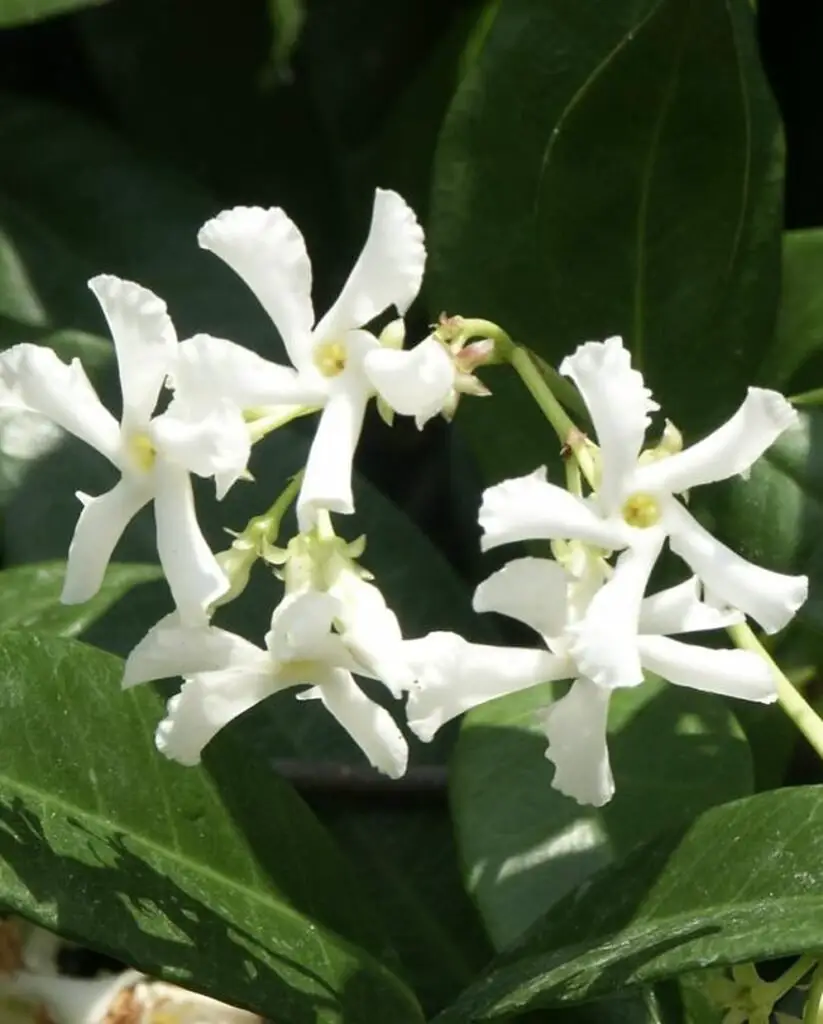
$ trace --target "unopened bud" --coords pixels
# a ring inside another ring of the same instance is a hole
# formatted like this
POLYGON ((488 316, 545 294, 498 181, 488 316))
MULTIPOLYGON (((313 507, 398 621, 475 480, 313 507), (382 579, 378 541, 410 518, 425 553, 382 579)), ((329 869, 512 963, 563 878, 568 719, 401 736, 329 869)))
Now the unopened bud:
POLYGON ((404 345, 406 332, 403 318, 401 317, 392 321, 384 327, 379 336, 379 341, 382 346, 390 349, 401 350, 404 345))
POLYGON ((494 361, 495 349, 495 343, 491 338, 475 341, 463 347, 455 357, 455 361, 460 371, 471 373, 477 368, 494 361))

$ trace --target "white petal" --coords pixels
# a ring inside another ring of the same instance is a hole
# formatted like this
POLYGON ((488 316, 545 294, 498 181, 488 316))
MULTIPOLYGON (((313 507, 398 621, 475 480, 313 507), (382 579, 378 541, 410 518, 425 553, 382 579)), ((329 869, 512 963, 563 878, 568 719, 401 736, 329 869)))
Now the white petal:
POLYGON ((77 493, 83 505, 69 549, 65 578, 61 601, 66 604, 84 603, 96 594, 102 583, 106 569, 121 535, 132 518, 152 497, 151 489, 124 477, 110 491, 93 498, 77 493))
POLYGON ((612 337, 603 342, 590 342, 582 345, 560 365, 560 372, 572 379, 583 397, 591 417, 602 454, 602 475, 598 495, 609 513, 615 512, 627 495, 650 420, 650 413, 659 408, 646 387, 640 372, 631 368, 631 357, 619 337, 612 337))
POLYGON ((703 440, 678 453, 639 468, 636 479, 636 487, 640 490, 663 490, 673 493, 681 493, 696 486, 722 480, 746 472, 783 432, 797 421, 797 414, 788 401, 777 392, 758 388, 749 388, 746 399, 731 419, 703 440))
POLYGON ((333 669, 321 684, 306 694, 300 694, 301 699, 318 698, 364 753, 372 766, 392 778, 397 778, 403 775, 406 769, 408 754, 407 745, 402 733, 388 712, 370 699, 360 690, 350 673, 342 669, 333 669))
POLYGON ((239 408, 227 400, 219 401, 201 416, 187 415, 185 407, 179 405, 175 397, 166 412, 151 422, 149 432, 159 456, 168 462, 205 478, 215 477, 218 499, 222 499, 228 490, 246 470, 251 450, 249 432, 239 408))
POLYGON ((253 665, 259 663, 260 649, 238 635, 209 625, 205 616, 200 624, 184 626, 177 612, 172 612, 155 624, 131 652, 126 661, 122 686, 126 689, 143 682, 223 669, 232 666, 253 665))
POLYGON ((479 585, 474 593, 473 607, 476 612, 495 612, 515 619, 534 629, 546 640, 560 636, 565 630, 568 612, 567 589, 570 579, 566 571, 559 563, 544 558, 524 557, 510 562, 479 585))
POLYGON ((337 598, 326 592, 310 590, 299 593, 287 594, 273 612, 270 629, 265 638, 266 647, 278 663, 290 661, 325 661, 330 658, 336 661, 336 655, 345 651, 342 639, 331 635, 332 624, 340 612, 340 604, 337 598))
POLYGON ((482 530, 481 549, 485 551, 503 544, 533 539, 578 539, 605 549, 621 548, 628 543, 628 529, 623 522, 609 522, 599 518, 589 505, 563 488, 547 482, 545 466, 531 474, 504 481, 485 490, 478 518, 482 530))
POLYGON ((301 532, 305 532, 312 527, 318 508, 349 515, 354 512, 354 507, 351 481, 354 455, 361 432, 369 394, 355 379, 352 387, 346 389, 340 388, 331 396, 322 412, 310 450, 300 493, 297 502, 298 521, 301 532))
POLYGON ((423 232, 413 212, 398 194, 390 190, 376 189, 371 224, 365 245, 338 299, 315 328, 314 337, 318 340, 333 339, 350 330, 363 326, 392 304, 402 316, 419 292, 426 258, 423 232))
POLYGON ((700 583, 697 577, 691 577, 682 583, 646 598, 640 607, 639 634, 667 635, 724 628, 742 621, 743 615, 735 609, 715 606, 700 600, 700 583))
POLYGON ((552 784, 555 789, 584 805, 604 806, 614 795, 614 783, 609 760, 607 741, 607 719, 610 691, 599 688, 588 679, 582 678, 575 681, 568 693, 539 715, 549 743, 545 756, 554 764, 556 769, 552 784))
POLYGON ((768 633, 774 633, 785 627, 808 596, 808 579, 804 576, 789 576, 761 568, 742 558, 720 542, 704 529, 684 507, 673 500, 666 505, 664 520, 669 533, 670 548, 685 561, 708 589, 729 605, 754 619, 768 633))
POLYGON ((639 641, 642 662, 645 669, 674 684, 699 690, 742 699, 768 703, 777 699, 776 681, 771 669, 764 659, 749 651, 710 648, 685 643, 661 636, 642 636, 639 641))
POLYGON ((401 415, 415 416, 419 426, 440 413, 454 386, 455 368, 453 360, 442 344, 433 337, 429 337, 410 350, 395 350, 383 347, 372 350, 365 357, 364 370, 370 382, 387 404, 401 415))
POLYGON ((172 382, 178 399, 188 407, 199 410, 225 398, 242 410, 275 405, 322 405, 325 393, 319 374, 300 375, 293 368, 270 362, 250 350, 225 339, 199 334, 182 342, 178 347, 172 382))
POLYGON ((203 612, 228 589, 229 583, 203 536, 197 521, 192 490, 188 472, 158 459, 155 465, 155 498, 154 507, 159 558, 183 623, 196 625, 202 621, 203 612))
POLYGON ((67 431, 90 445, 117 465, 120 446, 120 428, 116 420, 100 401, 79 361, 75 359, 69 364, 63 363, 51 349, 33 344, 19 344, 0 354, 0 380, 7 390, 2 404, 15 408, 23 407, 42 414, 67 431))
POLYGON ((166 718, 157 726, 156 743, 159 750, 169 758, 189 767, 199 763, 203 748, 224 726, 273 693, 283 688, 276 676, 267 655, 262 652, 257 668, 246 666, 198 674, 183 684, 180 692, 168 701, 166 718))
POLYGON ((133 427, 140 427, 146 424, 155 408, 162 384, 171 367, 177 344, 176 334, 165 303, 151 291, 133 282, 124 280, 111 275, 101 275, 89 280, 89 286, 100 304, 108 324, 116 350, 123 403, 123 424, 133 427))
POLYGON ((328 592, 339 601, 338 623, 342 630, 344 643, 357 662, 367 670, 369 676, 381 680, 396 698, 413 683, 413 675, 403 653, 403 639, 397 616, 388 606, 380 590, 350 569, 341 569, 328 592))
POLYGON ((92 979, 23 970, 3 977, 0 992, 0 1009, 3 1013, 3 1024, 22 1024, 29 1021, 55 1022, 59 1024, 97 1024, 123 1017, 117 1007, 119 993, 136 986, 145 976, 132 970, 92 979), (28 1009, 25 1004, 37 1004, 28 1009), (10 996, 11 1007, 5 1000, 10 996), (21 1003, 15 1005, 17 998, 21 1003))
POLYGON ((581 621, 569 629, 570 637, 569 652, 576 662, 580 673, 602 687, 611 688, 639 685, 643 679, 637 647, 637 636, 641 604, 651 571, 660 552, 665 536, 663 530, 651 528, 645 531, 637 531, 639 535, 632 547, 623 552, 618 558, 613 575, 594 595, 581 621))
POLYGON ((557 657, 547 651, 473 644, 456 634, 444 632, 433 632, 422 638, 404 642, 405 654, 417 679, 409 694, 407 713, 410 728, 421 740, 428 742, 442 725, 464 712, 496 698, 548 681, 569 678, 574 671, 567 659, 557 657))
POLYGON ((215 253, 243 279, 271 318, 280 334, 292 363, 299 369, 309 368, 311 352, 310 339, 314 316, 311 299, 312 276, 311 266, 302 234, 281 208, 236 207, 225 211, 205 224, 198 234, 198 241, 201 247, 215 253))

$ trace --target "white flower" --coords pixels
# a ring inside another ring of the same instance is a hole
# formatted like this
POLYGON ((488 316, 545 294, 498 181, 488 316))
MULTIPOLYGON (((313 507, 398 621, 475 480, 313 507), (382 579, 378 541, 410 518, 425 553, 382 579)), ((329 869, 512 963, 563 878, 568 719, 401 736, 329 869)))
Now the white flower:
POLYGON ((164 303, 149 290, 106 274, 92 279, 89 285, 100 303, 111 330, 117 356, 123 407, 120 425, 100 401, 78 360, 65 365, 51 349, 31 344, 16 345, 0 355, 0 381, 6 390, 0 400, 6 407, 27 409, 41 414, 98 450, 121 472, 121 479, 111 490, 95 498, 77 493, 83 506, 70 548, 62 601, 79 604, 93 596, 99 588, 112 553, 129 520, 146 504, 153 500, 159 556, 179 611, 185 618, 200 617, 205 609, 228 585, 197 524, 189 473, 216 478, 220 498, 244 468, 248 452, 248 436, 238 430, 228 403, 213 405, 206 416, 194 421, 183 415, 183 405, 173 402, 165 413, 152 417, 161 388, 177 354, 177 339, 164 303))
POLYGON ((154 980, 131 969, 119 974, 90 979, 22 972, 6 980, 0 980, 0 1013, 5 1012, 3 997, 19 1000, 32 1006, 31 1015, 14 1016, 9 1006, 9 1020, 51 1021, 55 1024, 112 1024, 116 1021, 150 1024, 258 1024, 261 1019, 257 1014, 232 1007, 206 996, 188 991, 176 985, 154 980))
POLYGON ((407 752, 405 740, 388 712, 365 696, 351 674, 382 681, 396 698, 412 684, 413 676, 403 653, 403 637, 396 617, 355 559, 363 550, 364 539, 349 543, 333 534, 329 513, 320 510, 315 528, 292 539, 284 550, 271 548, 265 557, 281 567, 286 593, 273 615, 264 650, 231 633, 200 623, 186 626, 175 613, 160 621, 131 653, 126 663, 123 686, 127 688, 144 681, 181 675, 186 680, 179 694, 169 702, 167 719, 158 728, 157 744, 168 756, 185 764, 196 764, 206 743, 227 723, 273 693, 302 684, 312 687, 298 699, 319 699, 355 740, 375 767, 395 778, 405 771, 407 752))
POLYGON ((318 699, 352 737, 375 768, 395 778, 403 774, 408 757, 405 739, 389 713, 366 696, 354 680, 353 673, 368 677, 373 675, 353 657, 342 636, 331 628, 343 616, 340 599, 330 594, 308 588, 299 594, 287 594, 274 613, 264 649, 217 627, 184 627, 174 614, 160 621, 131 653, 127 662, 123 686, 181 674, 185 680, 179 693, 169 701, 167 715, 157 730, 157 746, 170 758, 188 766, 199 762, 203 748, 222 727, 270 695, 295 686, 310 686, 298 699, 318 699))
POLYGON ((453 363, 441 344, 431 337, 409 352, 383 348, 375 336, 362 328, 392 304, 403 315, 419 291, 425 262, 424 234, 412 211, 396 192, 377 189, 368 240, 336 302, 316 324, 311 297, 311 267, 302 234, 282 210, 239 207, 223 212, 200 229, 199 244, 219 256, 246 282, 276 325, 295 370, 274 366, 228 342, 201 336, 183 344, 180 377, 191 367, 220 360, 221 374, 210 375, 215 396, 229 392, 240 409, 277 407, 285 418, 306 407, 322 407, 322 413, 309 458, 297 509, 301 530, 311 526, 316 508, 352 513, 351 467, 368 400, 376 392, 400 414, 428 415, 433 407, 446 401, 454 381, 453 363))
POLYGON ((807 577, 787 576, 758 567, 738 556, 706 531, 675 496, 695 487, 744 473, 797 417, 781 394, 753 387, 733 418, 709 436, 684 451, 659 458, 640 457, 650 413, 657 408, 619 338, 584 344, 561 365, 561 371, 573 379, 586 403, 600 443, 599 478, 597 491, 586 501, 547 481, 544 470, 491 487, 485 492, 480 514, 484 550, 513 541, 532 539, 577 539, 609 551, 627 549, 618 558, 613 578, 598 592, 576 632, 573 651, 591 678, 604 686, 630 685, 642 679, 636 636, 640 605, 651 570, 666 540, 716 598, 753 618, 769 633, 784 627, 807 597, 807 577))
MULTIPOLYGON (((407 711, 410 728, 426 742, 446 721, 487 701, 549 681, 574 679, 571 691, 544 711, 542 723, 549 741, 547 756, 555 765, 554 787, 582 803, 603 805, 614 793, 606 739, 607 711, 611 691, 593 681, 575 655, 573 632, 603 588, 608 568, 602 560, 588 554, 582 572, 575 576, 556 561, 527 557, 510 562, 478 587, 474 599, 475 611, 493 611, 517 619, 540 634, 547 649, 512 648, 473 644, 452 633, 436 633, 404 643, 405 653, 418 680, 410 690, 407 711)), ((640 606, 637 646, 642 668, 680 686, 757 701, 775 700, 775 682, 767 663, 750 651, 710 649, 671 639, 670 635, 723 627, 739 620, 739 614, 700 601, 698 581, 694 578, 644 600, 640 606)))

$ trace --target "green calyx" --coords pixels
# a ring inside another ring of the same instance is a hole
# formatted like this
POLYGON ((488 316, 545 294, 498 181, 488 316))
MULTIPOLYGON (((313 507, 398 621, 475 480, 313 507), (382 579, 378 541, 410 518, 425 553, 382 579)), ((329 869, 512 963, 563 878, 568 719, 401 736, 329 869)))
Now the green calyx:
POLYGON ((266 512, 252 518, 241 532, 228 531, 235 539, 229 548, 217 554, 216 559, 229 580, 229 590, 215 602, 214 608, 229 603, 243 592, 248 583, 253 566, 258 559, 277 565, 281 563, 282 549, 277 548, 275 544, 284 515, 296 497, 302 483, 303 471, 291 478, 285 489, 266 512))
POLYGON ((284 580, 287 594, 307 589, 327 591, 333 587, 342 573, 352 573, 363 579, 372 579, 371 574, 356 563, 365 550, 366 538, 361 536, 350 542, 337 536, 334 532, 328 511, 320 510, 315 528, 308 532, 299 534, 291 539, 285 549, 278 550, 275 558, 267 559, 282 567, 277 574, 284 580))

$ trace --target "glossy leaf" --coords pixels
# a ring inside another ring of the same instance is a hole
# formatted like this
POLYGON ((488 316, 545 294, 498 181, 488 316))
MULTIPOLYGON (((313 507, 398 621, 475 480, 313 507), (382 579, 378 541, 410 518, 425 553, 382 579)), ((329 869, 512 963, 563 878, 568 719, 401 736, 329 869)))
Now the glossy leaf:
POLYGON ((65 574, 65 561, 37 563, 0 570, 0 630, 32 630, 46 634, 69 638, 77 637, 135 586, 162 578, 160 566, 147 564, 110 564, 101 588, 93 598, 81 605, 63 605, 59 601, 65 574))
MULTIPOLYGON (((413 782, 405 796, 396 796, 395 783, 373 779, 363 792, 346 781, 348 768, 368 771, 362 755, 331 717, 313 702, 299 702, 287 693, 260 706, 227 731, 287 772, 296 769, 320 815, 355 861, 364 886, 373 893, 386 929, 427 1009, 439 1009, 467 984, 491 954, 475 911, 462 889, 445 796, 445 771, 440 789, 415 791, 413 782), (319 762, 319 785, 313 783, 312 765, 319 762), (337 778, 329 780, 327 769, 337 767, 337 778)), ((468 592, 438 552, 400 511, 360 479, 354 489, 358 512, 350 527, 343 516, 336 519, 336 527, 349 538, 365 531, 368 541, 362 563, 372 571, 408 636, 444 626, 481 639, 483 625, 470 610, 468 592)), ((78 509, 73 493, 81 479, 84 490, 97 494, 110 485, 111 470, 98 454, 69 439, 62 450, 45 458, 33 471, 7 511, 5 537, 9 557, 17 562, 45 556, 65 557, 78 509)), ((270 502, 284 480, 304 463, 307 449, 305 440, 288 429, 269 437, 256 453, 251 467, 258 484, 238 486, 218 505, 206 485, 198 492, 198 517, 214 550, 229 546, 223 527, 240 528, 270 502)), ((166 585, 156 584, 137 589, 87 632, 90 641, 125 654, 170 607, 166 585)), ((217 623, 260 643, 283 588, 266 569, 259 565, 244 596, 218 613, 217 623)), ((116 557, 146 562, 156 557, 152 517, 140 514, 127 530, 116 557)), ((445 735, 443 744, 414 746, 411 765, 443 765, 452 738, 445 735)), ((208 763, 223 793, 236 785, 234 765, 217 756, 208 763)), ((284 538, 290 536, 295 524, 290 516, 284 526, 284 538)))
POLYGON ((516 944, 495 960, 487 973, 465 992, 454 1006, 437 1018, 438 1024, 493 1020, 545 1006, 587 1000, 703 967, 779 957, 815 949, 823 944, 822 904, 823 805, 819 786, 761 794, 707 811, 689 827, 657 839, 570 894, 516 944))
POLYGON ((609 747, 616 788, 615 798, 603 808, 582 807, 550 787, 554 767, 545 759, 546 739, 536 720, 538 710, 552 701, 552 685, 534 688, 477 708, 466 717, 454 755, 451 794, 466 881, 497 949, 505 948, 568 892, 606 865, 620 860, 634 848, 673 825, 691 819, 707 808, 752 792, 751 757, 742 732, 725 704, 716 697, 651 681, 641 688, 617 691, 610 703, 609 747))
MULTIPOLYGON (((747 0, 623 0, 606 6, 587 0, 509 0, 491 24, 481 54, 458 88, 442 130, 436 166, 431 217, 430 311, 489 317, 555 365, 581 341, 623 334, 668 415, 691 434, 708 429, 739 400, 771 338, 777 302, 782 161, 777 116, 758 63, 747 0)), ((492 374, 488 377, 497 399, 493 416, 499 432, 505 425, 509 451, 535 466, 550 441, 534 434, 533 417, 521 420, 523 390, 505 383, 499 394, 492 374)), ((475 446, 483 460, 486 450, 482 438, 475 446)))
POLYGON ((823 238, 823 229, 785 231, 782 242, 782 268, 780 304, 774 339, 760 375, 765 385, 778 388, 785 386, 806 359, 819 352, 823 345, 823 238))
POLYGON ((0 28, 4 28, 31 23, 53 16, 70 12, 77 9, 103 3, 107 0, 1 0, 0 5, 0 28))
POLYGON ((350 871, 302 802, 260 761, 221 737, 222 756, 232 759, 236 781, 232 805, 218 795, 205 769, 181 768, 162 759, 150 738, 161 704, 148 688, 121 693, 121 660, 73 641, 13 632, 0 636, 0 732, 0 899, 4 905, 50 929, 89 944, 141 968, 285 1021, 370 1022, 377 1018, 409 1023, 423 1020, 412 995, 381 959, 386 952, 350 871))

